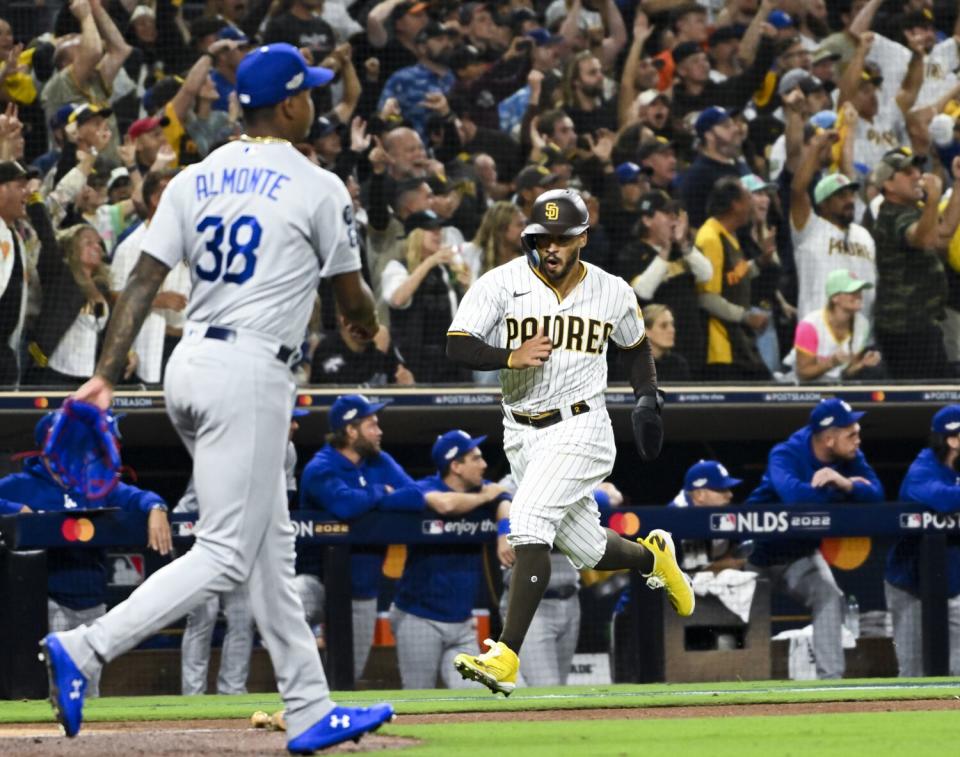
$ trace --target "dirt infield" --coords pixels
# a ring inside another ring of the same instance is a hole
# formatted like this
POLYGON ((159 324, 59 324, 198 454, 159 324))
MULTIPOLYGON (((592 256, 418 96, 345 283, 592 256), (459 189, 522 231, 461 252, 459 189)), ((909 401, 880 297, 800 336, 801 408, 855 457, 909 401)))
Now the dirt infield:
MULTIPOLYGON (((246 720, 181 720, 88 724, 77 739, 68 740, 51 724, 18 724, 0 725, 0 754, 52 757, 112 757, 116 755, 155 755, 162 757, 177 755, 256 755, 285 753, 283 734, 250 728, 246 720)), ((455 713, 399 716, 395 723, 404 725, 488 722, 493 718, 500 721, 533 721, 768 716, 869 712, 960 710, 960 699, 929 699, 921 700, 722 705, 662 707, 455 713)), ((374 735, 365 737, 359 744, 351 743, 323 752, 333 754, 372 752, 408 747, 417 744, 417 740, 393 736, 374 735)))

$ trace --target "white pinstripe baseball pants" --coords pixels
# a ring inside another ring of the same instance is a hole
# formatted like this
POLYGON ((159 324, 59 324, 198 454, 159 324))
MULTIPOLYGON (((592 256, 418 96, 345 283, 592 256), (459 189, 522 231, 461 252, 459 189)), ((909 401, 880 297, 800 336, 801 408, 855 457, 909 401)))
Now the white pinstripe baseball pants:
POLYGON ((612 426, 602 398, 589 400, 591 410, 541 429, 520 424, 506 416, 504 422, 504 446, 514 479, 519 482, 510 510, 510 544, 515 547, 524 544, 546 544, 562 551, 576 568, 594 567, 606 550, 606 531, 601 527, 599 511, 593 494, 598 485, 611 474, 615 457, 615 446, 612 426))

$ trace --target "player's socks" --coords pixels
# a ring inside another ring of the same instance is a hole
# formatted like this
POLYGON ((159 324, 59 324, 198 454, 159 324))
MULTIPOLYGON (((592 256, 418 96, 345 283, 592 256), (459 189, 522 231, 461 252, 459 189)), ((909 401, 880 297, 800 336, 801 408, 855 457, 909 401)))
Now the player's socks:
POLYGON ((518 653, 549 582, 551 572, 550 547, 544 544, 526 544, 515 546, 516 558, 510 583, 508 608, 503 630, 499 640, 508 646, 514 653, 518 653))
POLYGON ((649 574, 654 568, 654 556, 643 546, 637 542, 624 539, 611 529, 607 528, 606 533, 607 540, 605 552, 599 562, 593 568, 597 570, 610 570, 635 569, 644 574, 649 574))

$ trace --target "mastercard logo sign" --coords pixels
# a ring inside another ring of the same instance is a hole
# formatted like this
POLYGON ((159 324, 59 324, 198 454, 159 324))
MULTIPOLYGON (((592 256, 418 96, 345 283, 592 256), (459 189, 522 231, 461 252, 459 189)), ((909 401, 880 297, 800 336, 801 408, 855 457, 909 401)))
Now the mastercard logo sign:
POLYGON ((628 537, 637 534, 640 528, 640 520, 638 516, 630 511, 625 513, 617 513, 611 516, 609 526, 613 531, 622 536, 628 537))
POLYGON ((95 533, 95 528, 93 524, 89 519, 83 518, 69 518, 65 519, 61 527, 61 532, 65 540, 69 542, 87 542, 91 540, 95 533))

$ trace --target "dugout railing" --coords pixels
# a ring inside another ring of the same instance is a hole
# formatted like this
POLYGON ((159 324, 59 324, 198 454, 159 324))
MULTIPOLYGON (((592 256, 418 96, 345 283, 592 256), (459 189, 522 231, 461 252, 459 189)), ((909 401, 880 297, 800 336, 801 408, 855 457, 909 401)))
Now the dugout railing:
MULTIPOLYGON (((923 538, 920 556, 924 675, 948 675, 949 651, 947 608, 947 538, 960 534, 960 517, 932 513, 914 504, 798 507, 663 508, 646 507, 618 509, 612 526, 628 538, 657 527, 671 530, 677 538, 750 540, 874 536, 923 538)), ((145 515, 112 510, 16 515, 0 518, 0 637, 8 640, 0 651, 0 695, 7 697, 44 696, 46 681, 42 667, 36 660, 36 645, 46 626, 45 549, 65 546, 88 548, 141 545, 145 526, 145 515), (76 527, 80 518, 84 519, 83 529, 76 527)), ((345 691, 354 688, 349 561, 350 545, 420 544, 425 545, 482 544, 496 539, 496 522, 485 513, 445 520, 412 514, 384 513, 366 515, 350 523, 331 521, 318 512, 298 511, 292 513, 298 544, 323 550, 326 613, 327 672, 332 688, 345 691)), ((656 656, 663 654, 663 640, 656 637, 662 602, 633 601, 627 611, 627 626, 639 639, 628 680, 651 680, 650 670, 663 669, 656 656)), ((190 539, 193 517, 174 514, 174 536, 179 540, 190 539)), ((646 597, 639 576, 634 576, 633 597, 646 597)))

